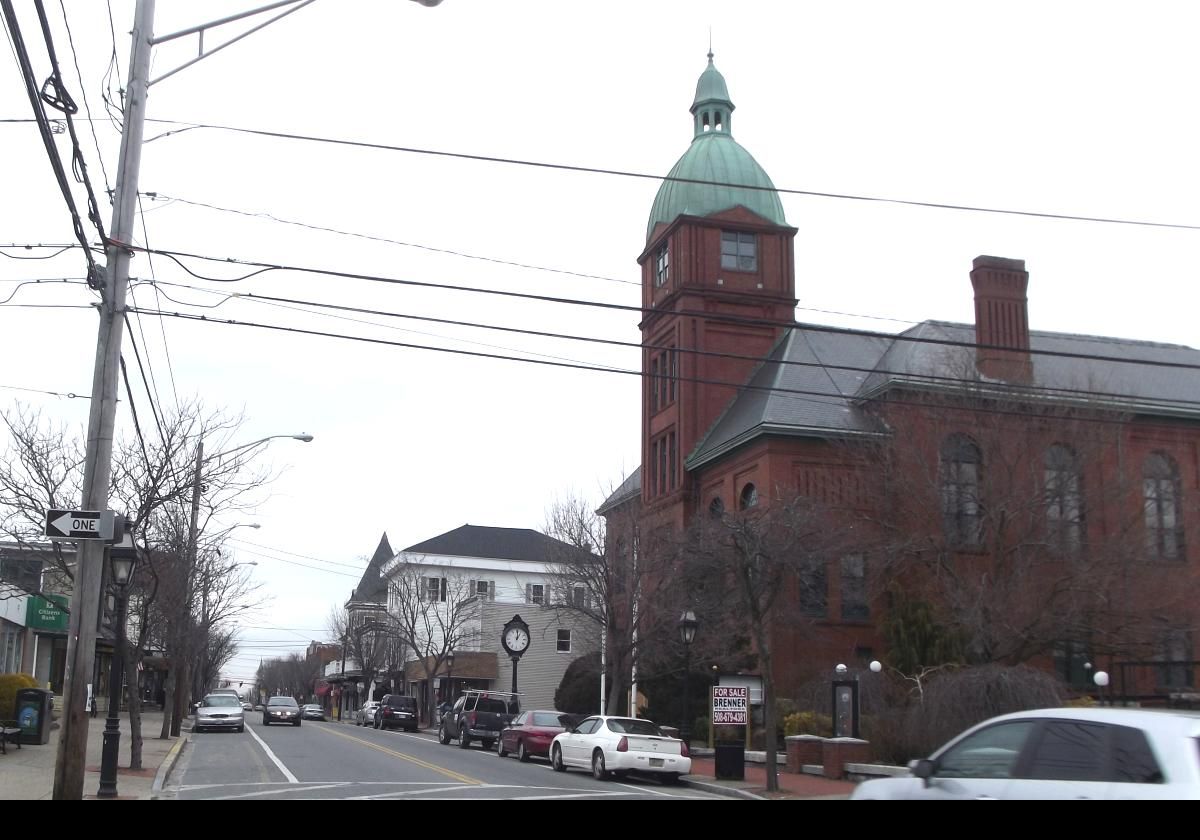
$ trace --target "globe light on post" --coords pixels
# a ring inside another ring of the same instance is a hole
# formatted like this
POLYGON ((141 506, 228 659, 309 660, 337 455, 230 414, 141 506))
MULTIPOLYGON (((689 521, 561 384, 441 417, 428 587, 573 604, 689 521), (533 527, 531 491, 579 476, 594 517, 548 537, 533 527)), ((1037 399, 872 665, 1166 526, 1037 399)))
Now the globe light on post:
POLYGON ((848 670, 846 665, 840 663, 835 666, 835 672, 840 675, 844 675, 848 670))
POLYGON ((1104 671, 1096 671, 1093 676, 1093 680, 1098 689, 1097 694, 1099 705, 1104 705, 1103 700, 1103 689, 1108 686, 1110 681, 1108 673, 1104 671))
POLYGON ((881 672, 883 667, 881 662, 877 660, 870 661, 869 667, 870 671, 877 674, 881 672))

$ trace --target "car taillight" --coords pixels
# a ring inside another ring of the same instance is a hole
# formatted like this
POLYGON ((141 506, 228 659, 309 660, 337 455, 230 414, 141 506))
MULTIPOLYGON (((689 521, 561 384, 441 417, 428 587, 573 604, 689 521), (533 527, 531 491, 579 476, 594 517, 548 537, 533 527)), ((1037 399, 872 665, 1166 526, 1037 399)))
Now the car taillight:
POLYGON ((467 713, 466 720, 468 728, 471 728, 475 726, 476 717, 476 713, 474 711, 467 713))
POLYGON ((628 752, 628 740, 626 736, 622 736, 617 745, 616 750, 618 752, 628 752))
POLYGON ((690 753, 686 742, 681 740, 681 756, 685 757, 689 757, 690 753))

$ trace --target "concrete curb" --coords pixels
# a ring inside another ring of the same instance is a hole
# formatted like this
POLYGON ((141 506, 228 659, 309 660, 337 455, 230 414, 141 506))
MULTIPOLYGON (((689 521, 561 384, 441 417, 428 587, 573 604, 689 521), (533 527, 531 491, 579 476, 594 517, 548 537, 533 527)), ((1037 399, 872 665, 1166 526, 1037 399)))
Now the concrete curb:
POLYGON ((161 793, 166 780, 179 758, 188 739, 181 734, 161 764, 153 782, 151 790, 151 798, 156 798, 161 793))
POLYGON ((685 776, 680 779, 689 786, 708 792, 720 795, 728 795, 749 800, 765 800, 766 798, 739 788, 726 786, 713 782, 702 781, 690 776, 685 776))

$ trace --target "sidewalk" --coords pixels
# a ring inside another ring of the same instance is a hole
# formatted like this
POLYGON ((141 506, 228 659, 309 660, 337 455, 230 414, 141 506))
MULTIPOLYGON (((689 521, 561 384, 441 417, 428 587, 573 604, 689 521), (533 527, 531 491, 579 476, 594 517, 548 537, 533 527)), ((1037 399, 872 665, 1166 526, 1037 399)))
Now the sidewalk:
MULTIPOLYGON (((183 737, 158 740, 163 718, 162 712, 148 711, 142 714, 143 752, 143 771, 128 770, 130 737, 128 716, 122 712, 117 784, 118 799, 152 799, 156 791, 156 778, 161 768, 163 779, 180 753, 190 727, 190 719, 184 721, 183 737)), ((7 754, 0 754, 0 800, 48 800, 52 798, 59 729, 54 728, 47 744, 17 746, 8 744, 7 754)), ((88 737, 83 790, 85 799, 95 799, 99 784, 105 717, 88 718, 88 737)))
POLYGON ((766 789, 766 765, 746 762, 744 766, 745 779, 741 781, 715 779, 715 759, 710 755, 699 756, 692 754, 692 773, 684 778, 690 786, 717 793, 749 799, 845 799, 856 786, 854 782, 828 779, 815 775, 788 773, 781 766, 778 773, 779 791, 769 794, 766 789))

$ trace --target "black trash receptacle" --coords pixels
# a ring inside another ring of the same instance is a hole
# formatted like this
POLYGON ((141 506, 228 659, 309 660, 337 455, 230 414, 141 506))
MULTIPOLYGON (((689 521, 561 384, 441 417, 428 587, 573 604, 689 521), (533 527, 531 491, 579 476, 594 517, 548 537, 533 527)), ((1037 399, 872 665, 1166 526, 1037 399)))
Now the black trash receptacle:
POLYGON ((49 740, 52 714, 52 694, 49 690, 34 688, 26 688, 17 690, 15 698, 15 716, 21 730, 20 743, 26 745, 47 744, 49 740))
POLYGON ((725 780, 745 780, 745 746, 743 742, 718 742, 715 746, 714 762, 715 766, 715 778, 725 780))

